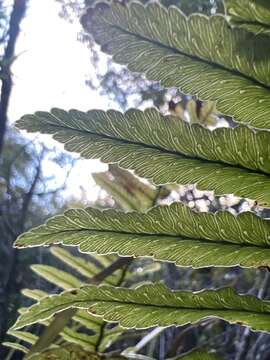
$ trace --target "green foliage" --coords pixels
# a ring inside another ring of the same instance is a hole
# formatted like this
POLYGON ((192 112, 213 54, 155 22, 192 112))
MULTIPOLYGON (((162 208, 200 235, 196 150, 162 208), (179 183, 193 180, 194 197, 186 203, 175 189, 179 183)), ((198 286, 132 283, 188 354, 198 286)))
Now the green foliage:
POLYGON ((56 268, 51 266, 38 264, 36 265, 32 265, 31 267, 36 273, 45 278, 49 281, 55 284, 64 289, 80 287, 80 281, 75 277, 74 276, 56 268))
POLYGON ((164 116, 154 109, 148 109, 144 112, 132 109, 123 114, 112 110, 106 112, 99 110, 92 110, 86 113, 74 110, 68 112, 58 109, 53 109, 51 113, 43 112, 38 112, 34 115, 26 115, 16 123, 19 128, 32 132, 50 133, 58 141, 64 143, 67 150, 79 152, 84 158, 98 158, 107 163, 118 163, 122 167, 135 170, 138 175, 151 179, 157 184, 172 183, 188 184, 195 183, 201 190, 214 190, 217 195, 232 192, 236 195, 253 199, 262 204, 270 205, 270 181, 268 175, 270 171, 269 161, 270 151, 270 133, 266 131, 257 131, 241 125, 235 128, 220 128, 212 131, 197 124, 191 125, 174 116, 164 116), (258 170, 253 172, 249 170, 258 170))
MULTIPOLYGON (((77 346, 82 346, 85 350, 93 352, 99 351, 102 352, 110 345, 123 333, 123 329, 119 325, 112 328, 107 328, 105 322, 83 310, 79 310, 74 315, 70 324, 64 328, 60 335, 60 339, 53 345, 62 347, 66 344, 74 344, 77 346), (91 333, 90 335, 85 334, 87 331, 91 333)), ((109 265, 114 259, 114 257, 109 257, 95 256, 94 261, 91 262, 81 257, 75 256, 63 249, 59 248, 52 248, 51 253, 63 262, 67 264, 72 268, 76 269, 79 273, 90 278, 95 275, 103 268, 105 264, 109 265)), ((68 272, 55 267, 44 265, 33 265, 32 270, 38 275, 59 288, 69 290, 73 288, 79 288, 84 282, 68 272)), ((18 331, 10 330, 9 335, 15 337, 19 340, 30 345, 34 345, 39 337, 28 331, 18 331)), ((47 297, 48 293, 37 290, 23 289, 23 295, 38 302, 47 297)), ((123 270, 120 270, 105 280, 105 284, 118 285, 122 284, 123 278, 123 270)), ((26 347, 21 348, 21 344, 8 342, 3 345, 28 353, 29 349, 26 347)), ((47 319, 38 322, 44 326, 49 326, 51 321, 47 319)), ((23 307, 19 312, 23 315, 29 310, 23 307)), ((63 358, 59 354, 59 359, 63 358)))
POLYGON ((57 312, 72 307, 86 309, 91 313, 100 316, 107 321, 116 321, 126 328, 145 328, 160 325, 158 326, 182 325, 195 322, 210 316, 221 318, 231 323, 242 323, 256 331, 270 331, 270 303, 248 295, 238 295, 232 288, 225 288, 217 290, 206 290, 195 293, 187 291, 172 291, 160 284, 147 284, 133 289, 128 289, 105 286, 86 286, 71 292, 67 292, 42 299, 38 304, 32 306, 21 316, 13 327, 15 330, 51 317, 57 312))
POLYGON ((231 23, 240 28, 242 28, 256 34, 263 34, 270 35, 270 15, 269 0, 236 0, 225 0, 225 6, 226 12, 229 17, 231 23))
POLYGON ((232 29, 224 17, 220 15, 216 15, 209 18, 201 15, 193 15, 188 19, 175 7, 165 8, 156 3, 151 3, 145 6, 137 2, 132 2, 126 7, 117 2, 110 3, 100 2, 93 8, 89 8, 87 13, 81 18, 84 27, 101 47, 103 51, 111 55, 116 62, 127 65, 130 71, 143 72, 149 80, 161 81, 162 86, 179 88, 185 93, 196 95, 203 100, 217 100, 217 109, 221 112, 234 117, 236 121, 243 122, 258 128, 269 128, 270 95, 269 90, 270 78, 267 55, 270 51, 270 44, 268 38, 254 36, 238 28, 232 29))
POLYGON ((18 343, 12 342, 10 342, 6 341, 5 343, 4 341, 2 345, 12 349, 15 350, 19 351, 25 354, 28 352, 28 348, 18 343))
MULTIPOLYGON (((72 209, 21 235, 14 245, 21 248, 59 244, 78 247, 82 253, 120 255, 127 257, 147 257, 195 268, 215 266, 270 267, 270 221, 248 211, 235 216, 225 210, 214 213, 195 213, 179 202, 168 206, 156 206, 159 190, 132 175, 128 169, 158 185, 171 184, 196 184, 201 190, 214 190, 216 195, 233 194, 254 200, 254 204, 270 206, 270 132, 270 79, 269 64, 270 44, 268 34, 270 5, 262 0, 233 2, 228 0, 226 4, 228 19, 221 14, 208 17, 197 14, 187 17, 175 7, 166 8, 158 3, 141 4, 137 2, 100 2, 88 9, 82 19, 84 27, 105 52, 111 55, 116 62, 127 65, 130 70, 145 74, 148 79, 158 81, 166 87, 174 87, 208 101, 202 106, 203 112, 197 113, 196 103, 191 101, 188 108, 190 124, 186 122, 185 111, 166 116, 153 109, 142 111, 132 109, 125 112, 91 110, 85 113, 75 110, 66 111, 59 109, 24 116, 17 124, 19 128, 29 131, 50 134, 68 150, 77 152, 86 158, 99 158, 110 165, 108 172, 95 175, 98 182, 115 197, 118 205, 130 213, 112 209, 102 211, 94 208, 72 209), (209 130, 209 125, 214 126, 217 111, 231 116, 239 123, 228 128, 209 130)), ((34 339, 27 332, 17 330, 38 322, 49 327, 54 315, 72 311, 72 326, 64 328, 60 335, 60 344, 73 343, 95 353, 105 350, 100 339, 100 333, 105 334, 104 321, 115 322, 126 328, 142 329, 156 326, 165 327, 192 324, 204 319, 222 319, 230 323, 243 325, 254 331, 270 332, 270 302, 251 295, 241 295, 231 288, 204 290, 194 293, 190 291, 173 291, 162 284, 145 283, 135 288, 120 287, 124 270, 109 275, 104 285, 86 285, 74 275, 49 266, 35 265, 33 270, 52 283, 65 289, 61 294, 49 296, 38 291, 26 290, 25 294, 39 301, 28 309, 21 309, 21 314, 11 331, 14 335, 31 343, 34 339), (93 335, 79 332, 77 323, 93 331, 93 335)), ((52 253, 82 276, 94 275, 96 270, 91 264, 60 249, 52 253)), ((193 353, 185 358, 216 359, 216 355, 193 353)), ((60 348, 59 360, 70 355, 69 349, 60 348)), ((95 255, 104 267, 107 257, 95 255)), ((117 335, 124 329, 115 327, 117 335)))
POLYGON ((67 345, 60 348, 55 348, 46 350, 43 352, 32 356, 28 359, 35 360, 102 360, 106 359, 111 360, 119 360, 124 359, 124 357, 116 356, 105 357, 105 356, 90 352, 87 351, 81 347, 72 345, 67 345))
POLYGON ((16 247, 29 247, 61 243, 71 246, 78 246, 82 252, 97 253, 103 254, 108 253, 116 253, 126 256, 151 256, 157 259, 176 262, 177 265, 185 266, 202 267, 211 265, 222 266, 233 266, 239 264, 246 267, 269 266, 270 222, 259 217, 249 212, 243 213, 236 217, 230 213, 221 211, 215 214, 191 212, 184 204, 175 203, 169 206, 162 206, 156 207, 144 214, 135 212, 125 213, 114 210, 101 211, 93 208, 68 210, 62 215, 57 216, 51 219, 44 225, 33 229, 19 237, 15 243, 16 247), (195 257, 192 249, 197 249, 195 257))

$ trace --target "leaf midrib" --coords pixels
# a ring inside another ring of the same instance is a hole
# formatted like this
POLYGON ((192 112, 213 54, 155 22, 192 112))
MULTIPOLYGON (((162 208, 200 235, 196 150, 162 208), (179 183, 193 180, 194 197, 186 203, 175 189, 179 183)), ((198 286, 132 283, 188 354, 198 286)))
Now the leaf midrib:
MULTIPOLYGON (((269 315, 270 317, 270 312, 265 311, 259 312, 261 311, 253 311, 245 309, 241 309, 211 308, 200 308, 180 306, 173 305, 167 304, 149 304, 132 302, 128 302, 117 300, 103 300, 98 298, 96 299, 75 300, 73 301, 65 302, 64 309, 62 304, 55 306, 53 306, 52 309, 59 309, 54 312, 54 314, 50 315, 45 318, 42 318, 41 322, 42 321, 49 319, 56 313, 63 311, 70 308, 76 308, 88 311, 93 314, 98 316, 104 318, 104 315, 95 314, 94 312, 91 312, 90 308, 97 303, 102 303, 119 304, 125 306, 152 307, 171 310, 191 310, 200 312, 205 311, 222 311, 227 312, 225 311, 232 312, 230 311, 244 313, 265 315, 265 316, 269 315), (86 303, 87 302, 91 303, 90 305, 81 307, 74 304, 86 303)), ((38 313, 38 315, 47 314, 48 308, 38 313)), ((33 320, 30 320, 31 324, 33 320)), ((210 316, 215 316, 214 314, 210 316)))
MULTIPOLYGON (((83 130, 72 127, 67 124, 66 126, 56 124, 49 122, 45 121, 47 122, 41 121, 48 125, 57 129, 66 131, 70 130, 76 132, 85 136, 87 134, 92 135, 98 137, 102 139, 107 139, 112 141, 116 141, 123 144, 141 146, 141 147, 153 150, 157 150, 165 154, 172 155, 180 157, 191 160, 197 160, 205 164, 210 164, 208 163, 214 164, 228 168, 233 169, 233 168, 242 170, 246 172, 266 176, 268 179, 269 174, 265 172, 260 169, 251 169, 243 166, 239 164, 231 164, 221 161, 220 162, 196 156, 188 155, 183 153, 177 152, 179 151, 168 150, 157 145, 152 145, 125 139, 111 136, 103 133, 97 133, 87 130, 83 130)), ((57 120, 59 118, 55 114, 51 113, 57 120)), ((56 131, 53 135, 53 136, 57 134, 56 131)), ((65 146, 65 142, 61 141, 59 142, 63 142, 65 146)), ((114 163, 113 161, 109 163, 114 163)))
POLYGON ((107 22, 111 27, 121 31, 126 34, 137 37, 143 41, 145 41, 156 45, 164 49, 166 49, 172 52, 172 53, 182 55, 187 57, 196 61, 199 61, 206 64, 214 67, 215 68, 223 70, 230 72, 234 75, 244 78, 249 81, 253 82, 256 85, 262 87, 267 90, 270 91, 270 87, 256 79, 252 77, 242 73, 239 71, 234 69, 228 68, 223 65, 207 60, 195 55, 188 54, 183 51, 161 43, 160 42, 146 37, 137 33, 134 33, 130 31, 125 29, 118 25, 111 24, 107 22))
MULTIPOLYGON (((243 20, 238 19, 240 20, 234 19, 232 17, 233 24, 242 25, 253 25, 260 26, 262 27, 270 30, 270 24, 264 23, 259 21, 243 20)), ((259 34, 262 35, 264 34, 259 34)))
MULTIPOLYGON (((175 239, 179 241, 196 241, 205 242, 209 244, 226 245, 234 245, 240 247, 254 247, 260 249, 268 249, 268 246, 262 246, 249 243, 240 243, 227 240, 212 240, 201 238, 195 238, 197 237, 192 238, 186 237, 182 235, 162 234, 158 233, 144 233, 142 232, 138 233, 134 233, 126 231, 109 230, 99 229, 79 228, 81 229, 75 230, 73 229, 60 231, 52 232, 45 234, 39 235, 40 238, 49 236, 50 235, 58 235, 68 233, 89 232, 111 233, 114 234, 131 235, 141 237, 139 236, 147 237, 151 237, 156 236, 157 238, 168 237, 175 239)), ((61 243, 64 241, 60 240, 51 244, 47 244, 48 246, 61 243)), ((15 241, 14 247, 25 247, 19 244, 18 246, 15 241)), ((36 245, 29 244, 29 247, 36 245)), ((75 244, 79 246, 81 244, 75 244)))

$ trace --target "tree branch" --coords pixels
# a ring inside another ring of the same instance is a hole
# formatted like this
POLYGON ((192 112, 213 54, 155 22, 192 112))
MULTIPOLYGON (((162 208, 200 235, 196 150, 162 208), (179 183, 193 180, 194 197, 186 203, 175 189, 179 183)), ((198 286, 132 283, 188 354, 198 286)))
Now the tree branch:
MULTIPOLYGON (((9 306, 8 305, 10 301, 12 290, 14 286, 17 286, 16 283, 18 263, 18 249, 11 249, 6 274, 6 278, 3 282, 3 287, 5 295, 5 299, 3 302, 3 307, 5 314, 3 317, 2 325, 0 331, 0 341, 2 341, 6 333, 8 326, 8 316, 9 312, 8 310, 9 306)), ((24 231, 27 216, 34 192, 40 176, 41 168, 41 164, 44 151, 42 151, 41 156, 39 160, 39 164, 37 166, 35 175, 28 192, 25 194, 22 207, 21 212, 20 218, 18 222, 18 228, 10 229, 11 238, 15 239, 20 232, 24 231)), ((6 226, 10 226, 8 222, 6 222, 6 226)), ((3 217, 4 221, 6 219, 3 217)))

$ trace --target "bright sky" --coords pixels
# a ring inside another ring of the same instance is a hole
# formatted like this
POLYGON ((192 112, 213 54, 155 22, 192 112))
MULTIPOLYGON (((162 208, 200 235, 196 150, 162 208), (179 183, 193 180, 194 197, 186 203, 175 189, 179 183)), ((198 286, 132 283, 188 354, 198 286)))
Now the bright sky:
MULTIPOLYGON (((12 69, 13 73, 14 86, 10 103, 9 118, 11 123, 25 114, 40 110, 48 110, 52 107, 60 107, 65 109, 76 108, 82 110, 87 110, 93 108, 104 108, 104 99, 85 85, 85 80, 91 72, 91 64, 89 58, 89 50, 86 46, 77 40, 77 33, 81 30, 79 22, 71 24, 59 17, 60 5, 54 0, 30 0, 26 17, 21 26, 22 30, 16 48, 16 54, 21 54, 15 62, 12 69)), ((107 168, 97 160, 80 160, 70 175, 68 194, 80 196, 80 186, 87 190, 88 201, 95 200, 97 192, 90 174, 96 171, 102 171, 107 168)), ((63 172, 60 167, 48 161, 44 165, 44 171, 48 174, 56 174, 56 184, 63 180, 63 172)), ((38 138, 45 141, 47 145, 52 147, 56 144, 47 136, 42 135, 38 138)))

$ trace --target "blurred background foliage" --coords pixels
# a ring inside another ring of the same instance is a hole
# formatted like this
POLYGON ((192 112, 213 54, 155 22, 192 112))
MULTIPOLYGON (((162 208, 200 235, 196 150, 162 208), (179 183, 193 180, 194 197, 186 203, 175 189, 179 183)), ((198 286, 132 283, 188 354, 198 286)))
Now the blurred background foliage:
MULTIPOLYGON (((20 339, 20 344, 29 348, 30 342, 20 335, 6 333, 16 317, 18 309, 30 304, 29 297, 37 301, 41 293, 22 290, 28 288, 50 293, 71 287, 74 281, 86 282, 86 275, 79 274, 65 259, 79 256, 92 269, 101 269, 113 260, 116 256, 99 257, 79 254, 74 250, 52 250, 37 248, 33 250, 18 251, 11 247, 16 237, 25 230, 42 223, 50 216, 61 212, 68 207, 78 207, 89 205, 85 195, 88 189, 82 189, 80 196, 67 195, 68 177, 79 158, 39 139, 24 137, 15 130, 8 118, 8 109, 17 105, 10 102, 13 83, 12 65, 20 55, 15 50, 20 31, 21 22, 27 15, 27 8, 32 0, 0 0, 0 140, 0 327, 0 343, 14 340, 14 336, 20 339), (59 283, 57 269, 70 273, 70 284, 59 283), (57 171, 47 171, 48 166, 62 169, 61 180, 57 179, 57 171)), ((154 329, 147 331, 115 331, 116 337, 101 348, 94 347, 101 352, 125 350, 155 359, 174 358, 193 349, 205 348, 218 353, 224 359, 249 360, 270 358, 270 336, 263 333, 257 334, 238 325, 229 325, 217 318, 178 328, 154 329)), ((197 99, 182 94, 176 89, 164 89, 159 84, 148 81, 141 75, 130 73, 125 67, 114 64, 111 58, 101 53, 86 34, 79 32, 78 39, 88 50, 90 62, 95 71, 90 73, 83 85, 96 91, 103 100, 105 105, 125 110, 133 105, 142 109, 154 105, 164 113, 171 113, 186 121, 211 128, 222 126, 235 126, 232 120, 217 113, 213 102, 203 103, 197 99)), ((267 210, 258 208, 254 202, 229 195, 216 198, 212 192, 201 192, 194 185, 183 186, 174 184, 157 187, 131 173, 111 164, 106 171, 92 174, 96 184, 97 199, 92 205, 103 208, 113 207, 128 211, 144 211, 157 204, 168 204, 174 201, 182 201, 195 211, 214 211, 225 208, 235 214, 244 211, 251 210, 264 217, 270 217, 267 210)), ((214 288, 222 286, 232 286, 240 292, 254 294, 261 298, 269 299, 269 271, 265 269, 252 270, 239 268, 227 269, 222 268, 194 270, 190 268, 178 268, 171 264, 161 264, 148 259, 135 259, 126 269, 124 278, 120 276, 122 286, 133 286, 144 281, 163 281, 173 289, 189 289, 214 288)), ((164 0, 164 6, 175 5, 185 13, 200 12, 207 15, 224 12, 221 0, 164 0)), ((60 4, 59 18, 71 23, 76 22, 86 6, 93 4, 91 0, 54 0, 60 4)), ((0 346, 0 358, 8 360, 22 359, 22 352, 0 346)), ((72 331, 68 330, 66 334, 57 340, 59 345, 76 342, 72 331)), ((80 331, 89 336, 93 335, 90 330, 72 323, 71 330, 80 331)), ((30 330, 37 336, 42 330, 42 325, 30 330)), ((111 332, 106 324, 101 328, 111 332)), ((90 344, 93 338, 84 338, 90 344)))

